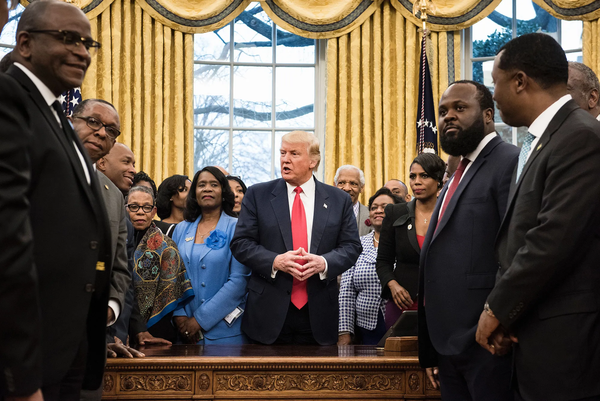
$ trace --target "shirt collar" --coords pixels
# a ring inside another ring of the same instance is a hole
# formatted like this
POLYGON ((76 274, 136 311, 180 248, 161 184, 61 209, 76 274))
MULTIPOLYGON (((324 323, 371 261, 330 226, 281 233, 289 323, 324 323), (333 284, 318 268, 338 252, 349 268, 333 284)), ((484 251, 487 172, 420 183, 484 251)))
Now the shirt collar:
MULTIPOLYGON (((312 175, 311 175, 310 179, 303 184, 300 185, 303 191, 309 198, 314 196, 315 190, 315 182, 312 175)), ((288 195, 292 193, 296 187, 286 182, 287 189, 288 191, 288 195)))
POLYGON ((58 100, 58 98, 52 92, 34 73, 29 70, 23 65, 15 61, 14 65, 22 70, 26 74, 36 87, 41 94, 48 106, 51 106, 54 102, 58 100))
POLYGON ((529 127, 529 132, 537 138, 541 137, 551 121, 559 110, 571 99, 571 95, 567 94, 562 97, 556 101, 545 110, 533 121, 529 127))
POLYGON ((491 132, 493 133, 488 134, 482 139, 478 145, 475 150, 465 156, 468 159, 472 162, 474 162, 478 156, 488 143, 492 140, 497 136, 496 132, 491 132))

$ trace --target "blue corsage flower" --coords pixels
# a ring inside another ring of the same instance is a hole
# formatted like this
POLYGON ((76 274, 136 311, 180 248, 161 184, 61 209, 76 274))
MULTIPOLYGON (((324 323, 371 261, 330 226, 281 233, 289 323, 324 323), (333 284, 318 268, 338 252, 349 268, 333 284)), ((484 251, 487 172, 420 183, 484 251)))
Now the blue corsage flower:
POLYGON ((212 249, 218 249, 222 248, 226 245, 227 241, 227 236, 223 231, 216 229, 206 238, 205 242, 206 246, 212 249))

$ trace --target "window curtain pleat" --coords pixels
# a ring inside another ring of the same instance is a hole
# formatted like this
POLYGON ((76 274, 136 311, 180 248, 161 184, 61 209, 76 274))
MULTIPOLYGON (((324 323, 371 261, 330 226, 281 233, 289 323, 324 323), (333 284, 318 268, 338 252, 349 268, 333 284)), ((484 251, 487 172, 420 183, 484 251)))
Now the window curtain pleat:
MULTIPOLYGON (((366 186, 360 199, 363 203, 389 179, 395 178, 407 181, 410 163, 416 155, 416 115, 417 109, 420 38, 418 27, 408 21, 386 0, 379 9, 357 29, 338 38, 328 40, 327 57, 327 107, 325 152, 326 156, 325 181, 331 185, 337 167, 346 164, 356 165, 365 172, 366 186)), ((459 59, 453 49, 460 49, 460 35, 456 32, 433 32, 429 43, 434 103, 439 102, 439 97, 449 84, 460 77, 459 59)))
POLYGON ((118 140, 131 148, 136 157, 136 169, 145 171, 158 183, 172 174, 192 174, 193 158, 193 35, 172 30, 154 19, 133 0, 115 0, 111 6, 91 21, 93 37, 98 37, 103 46, 93 60, 82 87, 83 98, 101 98, 114 104, 120 116, 122 133, 118 140))

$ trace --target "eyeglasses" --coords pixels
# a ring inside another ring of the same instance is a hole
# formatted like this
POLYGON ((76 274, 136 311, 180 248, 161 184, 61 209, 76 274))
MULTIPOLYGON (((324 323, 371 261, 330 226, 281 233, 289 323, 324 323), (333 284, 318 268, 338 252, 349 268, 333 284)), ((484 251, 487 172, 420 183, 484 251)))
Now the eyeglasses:
POLYGON ((85 47, 89 54, 92 55, 101 47, 100 43, 91 39, 81 37, 79 33, 77 32, 62 30, 31 30, 30 33, 43 33, 48 34, 57 38, 62 41, 67 49, 74 51, 78 49, 81 44, 85 47))
POLYGON ((86 121, 87 126, 95 131, 99 131, 103 126, 105 129, 105 131, 108 137, 114 141, 122 133, 118 129, 113 126, 107 125, 101 121, 93 117, 79 116, 72 116, 75 118, 81 119, 86 121))
POLYGON ((138 212, 140 208, 142 209, 144 213, 151 213, 154 208, 154 206, 152 205, 146 205, 142 206, 134 204, 127 204, 126 207, 132 212, 138 212))

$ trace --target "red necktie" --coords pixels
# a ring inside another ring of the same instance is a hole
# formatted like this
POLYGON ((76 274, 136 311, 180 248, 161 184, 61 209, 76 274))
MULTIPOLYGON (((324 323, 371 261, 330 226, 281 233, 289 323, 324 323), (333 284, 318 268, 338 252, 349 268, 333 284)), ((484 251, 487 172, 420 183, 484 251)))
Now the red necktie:
POLYGON ((448 190, 442 206, 441 212, 439 216, 437 226, 439 224, 445 211, 450 200, 457 188, 459 184, 463 174, 466 167, 470 162, 470 160, 466 158, 463 158, 460 163, 455 173, 454 178, 448 190))
MULTIPOLYGON (((300 195, 302 191, 302 187, 296 187, 294 190, 296 194, 293 204, 292 210, 291 223, 293 242, 293 249, 296 250, 301 247, 308 252, 307 222, 304 207, 300 195)), ((291 302, 300 310, 308 301, 306 286, 306 281, 300 281, 295 278, 294 277, 291 298, 291 302)), ((303 265, 307 262, 304 260, 296 260, 297 263, 303 265)))

